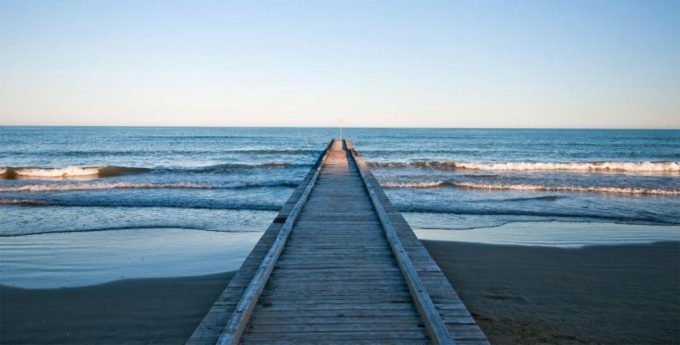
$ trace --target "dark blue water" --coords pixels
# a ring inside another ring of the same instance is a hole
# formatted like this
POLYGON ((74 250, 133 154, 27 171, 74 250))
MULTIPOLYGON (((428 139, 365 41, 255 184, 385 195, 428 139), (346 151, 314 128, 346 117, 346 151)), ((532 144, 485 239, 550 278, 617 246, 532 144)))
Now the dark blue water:
MULTIPOLYGON (((180 227, 219 231, 261 231, 305 174, 328 140, 336 134, 335 129, 253 128, 121 128, 97 127, 1 127, 0 132, 0 172, 5 172, 0 181, 0 234, 8 235, 112 229, 180 227)), ((626 130, 488 130, 466 129, 346 129, 347 133, 368 162, 396 205, 417 228, 472 228, 515 221, 540 220, 593 221, 651 224, 680 224, 680 131, 626 130)))
MULTIPOLYGON (((127 277, 164 276, 209 273, 235 269, 332 137, 337 134, 335 129, 269 128, 136 128, 92 127, 0 127, 0 263, 1 283, 23 286, 56 286, 88 284, 127 277)), ((489 233, 498 242, 500 236, 517 234, 516 238, 507 237, 509 243, 541 244, 567 237, 568 244, 614 242, 632 239, 640 241, 680 238, 680 221, 680 131, 618 130, 349 129, 345 130, 380 181, 392 201, 419 232, 419 236, 442 236, 433 230, 479 229, 456 240, 479 240, 489 233), (539 237, 558 226, 545 226, 543 222, 626 224, 627 228, 605 226, 563 227, 559 236, 539 237), (649 233, 647 225, 664 225, 649 233)))

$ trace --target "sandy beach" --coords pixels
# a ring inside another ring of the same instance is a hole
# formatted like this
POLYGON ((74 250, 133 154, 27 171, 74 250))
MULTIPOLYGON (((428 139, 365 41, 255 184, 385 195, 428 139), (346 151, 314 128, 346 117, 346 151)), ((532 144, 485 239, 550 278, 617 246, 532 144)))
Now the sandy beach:
MULTIPOLYGON (((425 241, 425 245, 444 271, 491 341, 498 344, 680 344, 680 245, 676 243, 662 243, 646 245, 602 246, 571 249, 519 246, 502 246, 449 242, 425 241)), ((127 280, 89 287, 54 289, 19 289, 4 287, 0 288, 1 318, 0 336, 3 344, 111 344, 116 343, 139 344, 182 344, 190 334, 231 277, 230 273, 216 275, 180 278, 127 280)))
POLYGON ((645 245, 595 246, 576 249, 518 246, 502 246, 447 242, 425 242, 426 246, 455 287, 458 293, 493 344, 680 344, 680 244, 673 242, 645 245))
POLYGON ((182 344, 190 335, 234 273, 223 273, 205 276, 173 278, 133 279, 86 287, 53 289, 18 289, 4 286, 0 287, 0 343, 5 344, 182 344))

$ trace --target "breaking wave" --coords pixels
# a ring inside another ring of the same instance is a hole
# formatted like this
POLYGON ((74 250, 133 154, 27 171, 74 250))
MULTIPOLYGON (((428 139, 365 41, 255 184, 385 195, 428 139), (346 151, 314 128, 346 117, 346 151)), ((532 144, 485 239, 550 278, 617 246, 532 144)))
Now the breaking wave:
POLYGON ((146 168, 122 167, 117 166, 95 167, 85 167, 70 166, 63 168, 39 168, 35 167, 19 168, 10 167, 0 169, 0 177, 7 179, 82 179, 102 177, 107 177, 147 172, 151 170, 146 168))
POLYGON ((591 186, 559 186, 537 185, 519 184, 513 185, 495 184, 473 183, 459 183, 455 182, 450 184, 456 188, 474 189, 497 190, 543 191, 587 192, 610 194, 623 194, 646 195, 653 195, 676 196, 680 196, 680 190, 642 188, 626 187, 613 187, 591 186))
POLYGON ((97 177, 99 173, 99 168, 84 168, 72 166, 64 168, 21 168, 15 169, 9 168, 6 170, 4 175, 9 178, 13 177, 18 178, 68 178, 91 177, 97 177))
POLYGON ((425 189, 430 188, 438 188, 444 186, 446 183, 443 181, 435 181, 431 182, 389 182, 381 183, 382 188, 421 188, 425 189))
POLYGON ((93 167, 86 167, 70 166, 62 168, 20 167, 14 167, 0 168, 0 178, 9 179, 89 179, 124 175, 145 173, 154 171, 159 172, 194 173, 216 173, 235 172, 243 170, 256 169, 281 169, 301 167, 308 167, 312 164, 305 164, 274 162, 259 164, 221 164, 203 167, 193 168, 144 168, 115 166, 93 167))
POLYGON ((160 201, 156 200, 115 200, 111 199, 91 200, 80 200, 76 199, 60 200, 6 199, 0 198, 0 205, 56 207, 108 207, 117 208, 124 207, 147 208, 166 208, 189 209, 230 210, 280 211, 281 205, 272 203, 243 203, 226 200, 224 201, 202 200, 173 200, 169 199, 160 201))
POLYGON ((405 168, 409 167, 438 169, 445 170, 468 170, 491 171, 571 171, 601 173, 612 172, 643 173, 680 173, 680 162, 665 161, 663 162, 568 162, 560 163, 526 162, 488 163, 476 163, 445 161, 424 161, 422 162, 377 162, 369 163, 370 166, 378 168, 405 168))
POLYGON ((122 189, 239 189, 269 187, 285 187, 292 188, 296 187, 300 183, 293 181, 275 181, 273 182, 260 182, 244 183, 221 185, 211 185, 207 184, 183 182, 171 183, 140 183, 128 182, 106 183, 80 183, 58 184, 36 184, 0 187, 0 192, 61 192, 76 191, 99 190, 122 189))
POLYGON ((541 185, 519 184, 500 184, 478 183, 472 183, 449 181, 434 181, 430 182, 424 181, 422 182, 385 182, 381 184, 383 188, 391 189, 408 188, 412 188, 416 189, 421 188, 441 188, 447 186, 456 188, 467 189, 502 190, 537 191, 568 192, 585 192, 611 194, 655 195, 676 196, 680 195, 680 189, 660 189, 646 188, 624 187, 592 186, 564 185, 541 185))

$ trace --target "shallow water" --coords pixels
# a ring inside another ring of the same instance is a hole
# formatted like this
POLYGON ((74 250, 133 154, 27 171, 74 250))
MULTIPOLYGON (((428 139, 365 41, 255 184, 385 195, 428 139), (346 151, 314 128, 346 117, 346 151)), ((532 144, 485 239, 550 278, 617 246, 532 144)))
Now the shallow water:
POLYGON ((675 241, 680 242, 680 226, 657 226, 629 224, 568 222, 542 222, 518 222, 508 223, 500 226, 467 230, 434 230, 414 229, 418 238, 424 240, 468 242, 501 245, 514 245, 537 246, 568 248, 579 248, 596 245, 621 245, 640 244, 665 241, 675 241))
MULTIPOLYGON (((160 128, 138 127, 0 127, 0 241, 40 241, 44 246, 39 250, 47 256, 53 249, 39 236, 16 239, 23 236, 56 233, 78 242, 83 235, 95 248, 100 234, 103 240, 124 243, 127 230, 136 232, 187 229, 187 235, 207 231, 227 234, 263 231, 337 130, 330 128, 160 128)), ((675 236, 680 219, 680 131, 632 130, 349 129, 345 130, 384 188, 389 197, 414 228, 454 230, 493 227, 519 222, 514 231, 544 222, 609 223, 660 226, 648 240, 666 239, 666 231, 675 236)), ((593 234, 564 227, 574 241, 596 237, 602 242, 618 243, 617 230, 593 234)), ((36 271, 26 260, 25 275, 48 277, 60 270, 36 271)), ((482 242, 499 234, 474 229, 470 238, 482 242)), ((13 259, 34 253, 16 247, 10 252, 13 259)), ((541 243, 559 243, 559 237, 546 236, 541 243)), ((529 244, 534 240, 518 237, 513 241, 529 244)), ((53 255, 71 255, 57 249, 56 242, 53 255)), ((197 265, 195 274, 211 273, 197 265)), ((188 251, 200 259, 201 250, 188 251)), ((67 272, 70 266, 56 266, 67 272)))
POLYGON ((39 288, 50 288, 80 286, 98 284, 121 279, 190 276, 231 271, 237 270, 247 255, 261 236, 260 232, 243 233, 211 232, 181 229, 150 229, 87 232, 75 234, 69 233, 61 233, 19 236, 4 238, 0 244, 0 284, 22 287, 39 288))

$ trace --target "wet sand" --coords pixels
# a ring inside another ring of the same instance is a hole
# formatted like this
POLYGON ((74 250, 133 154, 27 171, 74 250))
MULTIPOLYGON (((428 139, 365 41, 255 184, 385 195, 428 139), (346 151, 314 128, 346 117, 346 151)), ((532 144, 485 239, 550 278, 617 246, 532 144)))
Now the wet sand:
POLYGON ((438 263, 493 344, 680 344, 680 243, 672 242, 644 245, 608 246, 587 247, 580 249, 565 249, 541 247, 484 245, 467 243, 424 241, 428 250, 438 263))
POLYGON ((183 344, 201 320, 232 277, 234 273, 222 273, 214 275, 174 278, 133 279, 86 287, 53 289, 20 289, 0 286, 0 344, 183 344))
MULTIPOLYGON (((493 343, 502 344, 680 344, 680 243, 665 243, 646 245, 604 246, 575 249, 517 246, 501 246, 451 242, 424 241, 425 245, 441 267, 493 343)), ((54 289, 30 289, 0 288, 0 344, 183 344, 228 282, 233 273, 215 275, 180 278, 127 280, 89 287, 54 289)))

